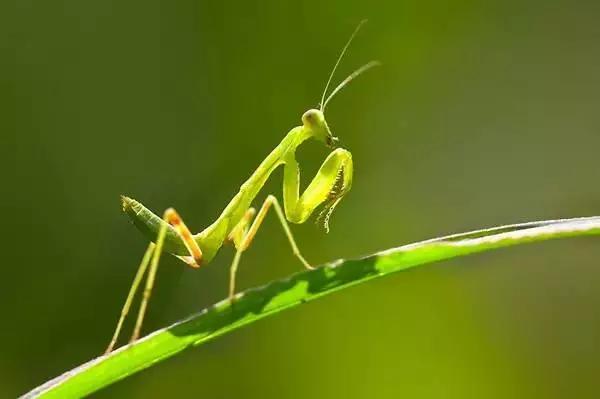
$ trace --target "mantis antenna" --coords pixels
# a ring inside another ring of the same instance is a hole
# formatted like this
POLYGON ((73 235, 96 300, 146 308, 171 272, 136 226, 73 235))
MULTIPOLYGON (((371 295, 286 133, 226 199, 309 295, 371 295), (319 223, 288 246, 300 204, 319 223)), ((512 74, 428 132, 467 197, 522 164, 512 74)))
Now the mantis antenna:
POLYGON ((378 61, 374 60, 367 63, 356 70, 352 73, 337 86, 327 98, 324 103, 322 107, 321 111, 324 112, 325 107, 332 97, 336 94, 345 86, 358 76, 370 69, 376 66, 380 66, 382 64, 378 61))
POLYGON ((320 110, 324 113, 326 105, 334 95, 338 92, 347 84, 362 73, 375 66, 380 65, 379 61, 372 61, 364 65, 355 71, 337 86, 329 96, 325 99, 327 92, 338 66, 345 54, 348 48, 360 29, 368 21, 364 18, 357 26, 343 48, 330 74, 323 92, 320 104, 320 110))

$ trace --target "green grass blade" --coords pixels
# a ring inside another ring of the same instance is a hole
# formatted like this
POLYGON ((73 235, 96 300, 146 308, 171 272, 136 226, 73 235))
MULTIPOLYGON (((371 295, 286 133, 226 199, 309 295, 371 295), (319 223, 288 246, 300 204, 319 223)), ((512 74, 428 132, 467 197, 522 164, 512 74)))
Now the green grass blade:
POLYGON ((279 312, 344 288, 395 272, 437 261, 508 246, 557 238, 600 234, 600 217, 583 218, 527 223, 493 228, 438 238, 383 251, 357 260, 340 260, 321 266, 315 270, 298 273, 284 279, 241 293, 233 306, 226 301, 222 301, 184 320, 150 334, 134 344, 122 348, 106 356, 101 356, 59 376, 28 393, 23 397, 64 398, 79 397, 87 395, 193 346, 199 345, 238 328, 279 312))

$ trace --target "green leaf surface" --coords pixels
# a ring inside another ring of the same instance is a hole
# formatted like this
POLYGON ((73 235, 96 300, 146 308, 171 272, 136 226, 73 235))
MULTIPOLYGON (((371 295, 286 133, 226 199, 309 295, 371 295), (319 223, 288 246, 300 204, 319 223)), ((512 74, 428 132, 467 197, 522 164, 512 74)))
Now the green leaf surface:
POLYGON ((207 342, 217 337, 266 317, 344 288, 395 272, 442 260, 514 245, 551 239, 600 234, 600 217, 593 217, 537 222, 503 226, 424 241, 387 250, 356 260, 339 260, 320 266, 314 270, 301 272, 281 280, 274 281, 264 286, 240 293, 233 305, 224 300, 186 319, 146 336, 135 343, 117 350, 108 355, 96 358, 47 382, 22 397, 29 398, 37 397, 50 398, 68 398, 85 396, 187 349, 207 342))

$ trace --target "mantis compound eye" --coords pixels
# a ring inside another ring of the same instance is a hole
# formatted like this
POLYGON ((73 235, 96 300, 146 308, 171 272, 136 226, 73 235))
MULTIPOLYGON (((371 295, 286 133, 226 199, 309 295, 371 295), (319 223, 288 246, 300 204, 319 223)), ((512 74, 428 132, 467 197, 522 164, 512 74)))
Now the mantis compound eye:
POLYGON ((312 109, 305 112, 302 117, 302 121, 305 126, 315 126, 320 120, 319 115, 320 111, 313 109, 312 109))

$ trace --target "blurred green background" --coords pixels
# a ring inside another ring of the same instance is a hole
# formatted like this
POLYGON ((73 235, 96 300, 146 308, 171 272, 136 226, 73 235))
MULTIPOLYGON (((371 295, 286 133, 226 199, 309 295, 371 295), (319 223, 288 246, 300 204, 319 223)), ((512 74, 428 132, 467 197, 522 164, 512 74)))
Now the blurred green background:
MULTIPOLYGON (((336 1, 332 2, 76 1, 9 1, 0 4, 0 143, 3 217, 0 305, 0 397, 13 397, 103 352, 146 243, 120 211, 118 194, 130 194, 158 212, 175 205, 195 232, 211 223, 244 180, 308 108, 316 106, 330 68, 348 35, 362 18, 370 18, 345 59, 336 80, 374 57, 385 64, 351 84, 329 105, 327 117, 331 128, 355 157, 355 188, 333 215, 329 236, 310 223, 292 228, 305 255, 314 264, 341 257, 352 257, 438 235, 512 222, 600 214, 599 151, 600 145, 600 4, 592 1, 336 1)), ((360 398, 534 398, 599 397, 600 349, 600 241, 590 238, 544 243, 446 262, 356 287, 250 326, 138 374, 95 395, 99 398, 128 397, 284 398, 327 397, 360 398)), ((162 264, 144 331, 160 328, 225 297, 232 250, 226 247, 211 265, 196 272, 169 257, 162 264)), ((274 217, 270 215, 240 267, 239 286, 246 289, 300 270, 274 217)), ((298 153, 305 183, 326 155, 324 147, 306 144, 298 153)), ((281 174, 279 170, 256 201, 261 202, 269 192, 281 195, 281 174)))

